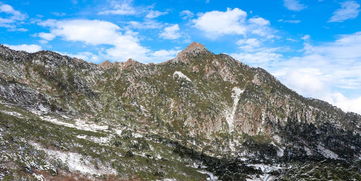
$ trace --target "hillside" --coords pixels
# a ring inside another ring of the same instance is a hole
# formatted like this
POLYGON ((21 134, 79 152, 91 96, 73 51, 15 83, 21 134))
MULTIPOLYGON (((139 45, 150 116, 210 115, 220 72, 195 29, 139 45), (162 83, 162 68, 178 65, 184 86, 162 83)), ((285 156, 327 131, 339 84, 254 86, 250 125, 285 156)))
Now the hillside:
POLYGON ((4 46, 0 47, 0 180, 59 180, 79 178, 85 180, 204 180, 208 179, 233 180, 261 180, 265 179, 296 180, 308 179, 361 180, 361 116, 354 113, 345 113, 340 109, 320 100, 304 98, 280 83, 277 79, 263 69, 250 67, 224 54, 214 54, 198 43, 192 43, 173 59, 159 64, 143 64, 131 59, 125 62, 94 64, 48 51, 29 53, 12 50, 4 46))

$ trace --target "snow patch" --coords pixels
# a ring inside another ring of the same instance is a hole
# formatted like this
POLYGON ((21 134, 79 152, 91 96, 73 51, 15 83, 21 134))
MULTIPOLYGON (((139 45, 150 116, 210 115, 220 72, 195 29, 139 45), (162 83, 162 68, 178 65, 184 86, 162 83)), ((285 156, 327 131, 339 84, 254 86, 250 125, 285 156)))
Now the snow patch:
POLYGON ((286 149, 277 145, 272 141, 271 144, 277 148, 277 156, 280 157, 284 156, 284 150, 286 149))
POLYGON ((113 136, 105 137, 97 137, 82 135, 77 135, 77 138, 91 141, 92 142, 104 145, 109 143, 112 137, 113 136))
POLYGON ((61 121, 55 118, 48 116, 40 116, 41 119, 45 121, 52 122, 50 123, 56 124, 62 126, 64 126, 77 129, 86 131, 90 131, 94 132, 106 130, 108 129, 108 126, 103 126, 91 123, 88 123, 83 120, 79 119, 75 119, 75 123, 74 124, 61 121))
POLYGON ((234 87, 232 90, 232 94, 231 96, 233 100, 233 105, 231 109, 226 111, 226 119, 228 126, 229 130, 229 134, 230 133, 234 131, 234 117, 237 109, 238 103, 240 99, 240 95, 245 91, 237 87, 234 87))
POLYGON ((37 181, 45 181, 45 177, 44 179, 43 175, 32 173, 34 174, 32 174, 37 181))
POLYGON ((189 78, 181 72, 179 71, 175 71, 173 75, 173 79, 174 78, 178 77, 186 80, 190 82, 191 82, 191 79, 189 78))
POLYGON ((13 112, 1 110, 0 112, 4 113, 5 114, 6 114, 20 118, 23 118, 22 114, 21 114, 17 112, 13 112))
POLYGON ((339 157, 338 155, 330 150, 327 149, 320 145, 317 145, 317 148, 318 150, 324 157, 334 159, 338 159, 339 157))
POLYGON ((92 164, 89 158, 90 157, 83 157, 81 154, 72 152, 65 152, 47 149, 38 144, 39 143, 30 142, 30 144, 36 148, 38 150, 44 151, 48 156, 50 158, 55 158, 60 161, 66 164, 71 172, 79 172, 83 174, 96 175, 102 175, 115 174, 117 173, 115 169, 111 168, 111 167, 100 164, 97 165, 97 168, 92 164))
POLYGON ((248 164, 247 166, 253 167, 262 171, 263 173, 262 175, 254 176, 250 179, 245 179, 248 181, 253 181, 257 180, 262 181, 268 181, 275 180, 275 177, 268 173, 275 171, 280 170, 285 168, 280 166, 274 165, 256 164, 248 164))
POLYGON ((38 107, 38 109, 43 113, 45 113, 49 112, 49 109, 44 106, 42 105, 44 104, 40 104, 38 107))
POLYGON ((304 145, 305 152, 306 150, 306 155, 309 156, 313 155, 312 152, 312 150, 305 146, 304 145))
POLYGON ((218 181, 218 177, 216 176, 212 173, 208 171, 198 171, 199 173, 206 174, 208 175, 207 180, 208 181, 218 181))
POLYGON ((135 138, 143 138, 143 135, 142 135, 138 133, 132 133, 132 136, 135 138))

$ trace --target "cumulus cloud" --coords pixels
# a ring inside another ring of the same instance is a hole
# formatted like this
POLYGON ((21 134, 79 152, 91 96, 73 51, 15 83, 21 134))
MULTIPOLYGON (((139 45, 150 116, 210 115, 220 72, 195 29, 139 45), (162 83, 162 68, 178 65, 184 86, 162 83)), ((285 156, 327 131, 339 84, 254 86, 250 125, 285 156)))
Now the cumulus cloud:
POLYGON ((288 87, 294 90, 304 96, 316 98, 326 101, 346 111, 356 112, 361 114, 361 97, 358 93, 361 88, 361 31, 356 33, 338 36, 337 40, 330 42, 326 42, 316 45, 311 44, 311 37, 308 35, 303 36, 304 44, 302 55, 298 56, 285 56, 284 52, 285 48, 275 48, 267 47, 263 39, 253 38, 244 38, 237 41, 237 45, 240 47, 240 52, 231 54, 235 58, 250 65, 262 67, 269 71, 288 87))
POLYGON ((250 39, 241 39, 237 41, 237 45, 239 45, 241 49, 247 50, 250 51, 254 50, 254 48, 256 48, 260 47, 261 43, 261 41, 257 39, 253 38, 248 38, 250 39))
MULTIPOLYGON (((44 32, 38 33, 38 36, 45 40, 50 41, 57 37, 61 38, 62 40, 76 42, 84 43, 85 45, 92 46, 106 45, 110 48, 100 49, 97 56, 106 59, 120 61, 124 61, 130 58, 145 62, 152 61, 162 61, 169 57, 168 55, 162 58, 160 55, 166 55, 157 53, 141 45, 136 33, 129 31, 125 31, 117 25, 110 22, 97 20, 76 19, 74 20, 49 20, 39 23, 39 25, 49 28, 49 32, 44 32)), ((95 57, 95 56, 83 53, 81 56, 86 57, 95 57)), ((96 58, 92 58, 86 60, 90 61, 96 58)), ((172 52, 172 50, 163 50, 168 51, 172 52)))
POLYGON ((53 40, 56 36, 56 35, 51 33, 47 33, 41 32, 43 33, 38 33, 37 36, 38 36, 44 40, 49 41, 53 40))
POLYGON ((120 32, 119 33, 120 27, 112 23, 106 21, 94 20, 85 20, 79 19, 81 20, 64 20, 66 21, 48 20, 39 24, 46 27, 49 27, 51 29, 49 33, 39 33, 39 36, 47 40, 50 40, 56 37, 60 37, 68 41, 81 41, 87 44, 96 45, 105 44, 109 44, 109 42, 112 42, 122 36, 120 32))
POLYGON ((181 37, 179 25, 177 24, 173 25, 171 25, 164 28, 163 32, 161 32, 159 36, 162 38, 167 39, 168 39, 172 40, 177 39, 181 37))
POLYGON ((356 1, 350 0, 352 1, 346 1, 342 3, 341 4, 341 8, 336 10, 333 14, 333 15, 329 20, 329 22, 342 22, 349 19, 353 19, 356 18, 359 14, 360 10, 360 6, 356 1))
POLYGON ((231 56, 237 59, 242 62, 249 64, 253 66, 265 67, 268 64, 281 59, 283 55, 277 52, 277 48, 269 48, 263 47, 261 48, 260 48, 249 50, 246 49, 238 53, 232 53, 231 56))
POLYGON ((288 9, 292 11, 300 11, 306 8, 306 6, 298 1, 299 0, 284 0, 284 6, 288 9))
POLYGON ((335 93, 330 96, 329 97, 327 101, 331 103, 332 104, 336 105, 342 109, 348 111, 357 113, 361 114, 361 97, 351 98, 349 98, 340 93, 335 93))
POLYGON ((181 50, 177 50, 176 49, 172 50, 160 50, 156 51, 151 54, 151 59, 160 61, 163 60, 169 60, 175 57, 180 51, 181 50))
POLYGON ((6 44, 4 45, 14 50, 23 51, 25 51, 31 53, 37 52, 43 49, 42 48, 42 47, 38 45, 34 44, 28 44, 12 45, 8 45, 6 44))
POLYGON ((262 36, 266 36, 270 35, 271 31, 269 26, 270 22, 264 18, 258 17, 247 19, 247 13, 239 8, 229 9, 229 8, 225 11, 212 11, 201 14, 195 19, 192 20, 194 27, 206 33, 206 37, 207 36, 211 38, 216 38, 220 36, 227 35, 241 35, 245 36, 249 34, 256 34, 262 36))
POLYGON ((201 14, 198 18, 193 20, 194 26, 200 30, 201 30, 210 34, 211 35, 216 36, 230 34, 236 34, 245 35, 247 30, 246 26, 245 25, 246 21, 247 13, 240 9, 236 8, 234 9, 228 9, 224 12, 220 11, 212 11, 201 14))
POLYGON ((8 30, 17 31, 26 31, 26 29, 22 28, 17 28, 17 24, 26 19, 27 17, 27 16, 19 11, 16 10, 11 6, 7 4, 4 4, 0 2, 0 14, 4 14, 7 15, 3 18, 0 18, 0 27, 4 27, 10 29, 8 30))
POLYGON ((353 34, 345 35, 340 36, 336 41, 325 43, 315 46, 308 43, 305 44, 304 53, 302 56, 294 57, 287 60, 279 61, 267 68, 286 85, 305 96, 317 98, 327 101, 341 108, 346 111, 352 111, 361 113, 360 106, 361 97, 353 97, 352 92, 359 90, 361 90, 361 51, 359 51, 361 47, 361 31, 353 34))

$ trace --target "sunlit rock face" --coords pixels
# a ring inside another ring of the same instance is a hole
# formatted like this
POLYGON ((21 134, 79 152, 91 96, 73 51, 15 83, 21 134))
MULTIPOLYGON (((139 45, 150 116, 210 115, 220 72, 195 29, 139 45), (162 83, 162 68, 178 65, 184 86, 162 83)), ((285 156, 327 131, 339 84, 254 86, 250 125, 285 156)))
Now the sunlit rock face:
POLYGON ((48 51, 30 53, 15 51, 0 45, 0 179, 17 180, 54 180, 59 179, 122 180, 204 180, 208 179, 233 180, 281 179, 298 180, 305 176, 316 179, 342 179, 346 176, 357 181, 360 177, 361 138, 360 136, 361 116, 353 113, 344 113, 339 109, 323 101, 304 98, 286 87, 263 69, 250 67, 224 54, 214 54, 198 43, 192 43, 173 59, 159 64, 144 64, 131 59, 125 62, 107 62, 97 65, 48 51))

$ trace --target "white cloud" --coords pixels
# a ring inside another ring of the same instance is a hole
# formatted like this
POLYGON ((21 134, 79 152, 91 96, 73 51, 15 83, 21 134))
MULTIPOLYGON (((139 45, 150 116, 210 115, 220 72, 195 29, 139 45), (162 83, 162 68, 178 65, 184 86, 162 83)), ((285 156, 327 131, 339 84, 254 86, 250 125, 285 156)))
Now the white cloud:
MULTIPOLYGON (((244 38, 237 41, 236 43, 239 47, 239 52, 230 55, 234 57, 242 62, 249 64, 253 66, 258 66, 263 67, 269 64, 276 62, 281 59, 282 59, 283 56, 280 52, 279 54, 280 48, 273 48, 265 46, 264 43, 268 41, 267 39, 256 38, 252 37, 254 38, 244 38)), ((259 22, 262 24, 268 24, 267 21, 262 22, 262 21, 259 22)))
POLYGON ((36 35, 43 39, 47 41, 49 41, 53 40, 56 36, 55 34, 49 33, 39 33, 36 35))
POLYGON ((25 15, 20 12, 16 10, 11 6, 7 4, 0 4, 0 12, 3 13, 9 14, 14 16, 12 18, 15 20, 23 20, 27 17, 25 15))
POLYGON ((301 39, 305 41, 307 41, 311 39, 311 36, 307 34, 307 35, 302 36, 301 39))
POLYGON ((279 61, 274 63, 267 68, 284 83, 289 87, 295 90, 304 96, 318 98, 329 102, 341 108, 346 111, 352 111, 361 113, 360 106, 361 97, 353 97, 353 92, 361 90, 361 50, 361 31, 353 34, 345 35, 340 36, 336 41, 326 43, 316 46, 306 43, 304 50, 304 55, 298 57, 294 57, 287 60, 279 61))
POLYGON ((294 11, 300 11, 306 8, 306 6, 300 3, 299 0, 284 0, 284 6, 288 9, 294 11))
POLYGON ((257 39, 253 38, 248 38, 250 39, 241 39, 237 41, 237 45, 239 45, 241 49, 248 51, 252 51, 256 48, 260 47, 261 43, 261 41, 257 39))
POLYGON ((210 38, 216 38, 220 36, 227 35, 241 35, 245 36, 249 34, 252 34, 267 37, 271 37, 272 31, 269 26, 270 22, 264 18, 258 17, 247 19, 247 13, 240 9, 236 8, 234 9, 227 9, 225 12, 221 11, 212 11, 201 14, 196 19, 192 20, 194 27, 206 33, 205 35, 210 38))
POLYGON ((361 95, 360 97, 352 98, 348 98, 342 94, 340 93, 332 93, 334 94, 330 95, 327 101, 331 103, 332 104, 336 105, 342 109, 348 111, 357 113, 361 114, 361 95))
POLYGON ((146 18, 147 18, 151 19, 156 18, 160 16, 168 14, 168 12, 163 12, 154 10, 150 10, 146 16, 146 18))
POLYGON ((280 60, 282 58, 282 54, 278 53, 277 50, 278 49, 270 48, 258 48, 260 49, 249 51, 246 49, 247 50, 243 50, 239 53, 234 53, 230 55, 242 62, 249 64, 253 66, 258 66, 263 67, 271 62, 280 60))
POLYGON ((182 19, 189 19, 193 17, 194 15, 195 14, 188 10, 184 10, 180 12, 180 17, 181 15, 182 19))
POLYGON ((263 26, 270 25, 270 22, 267 20, 263 18, 258 17, 256 18, 251 18, 248 20, 251 24, 260 25, 258 26, 263 26))
MULTIPOLYGON (((74 20, 47 20, 38 24, 42 26, 47 27, 51 30, 46 33, 42 32, 37 35, 46 40, 51 40, 58 37, 66 41, 78 42, 93 46, 106 45, 111 46, 107 48, 99 49, 98 55, 95 55, 87 53, 74 53, 73 56, 84 58, 89 61, 95 60, 98 61, 99 57, 115 61, 124 61, 130 58, 132 58, 139 61, 148 62, 152 60, 157 61, 161 61, 169 57, 164 54, 160 54, 159 52, 155 52, 141 45, 136 33, 129 31, 125 31, 117 25, 110 22, 97 20, 76 19, 74 20), (164 57, 160 56, 164 55, 164 57)), ((163 50, 166 51, 172 52, 172 50, 163 50)))
POLYGON ((245 25, 246 21, 247 13, 240 9, 236 8, 234 9, 229 9, 228 8, 226 12, 218 11, 212 11, 205 13, 201 15, 196 19, 193 20, 194 26, 199 29, 210 34, 212 36, 217 36, 229 34, 236 34, 245 35, 247 30, 246 26, 245 25))
POLYGON ((341 4, 341 8, 337 10, 333 13, 333 15, 329 20, 329 22, 342 22, 349 19, 353 19, 357 17, 359 15, 360 9, 359 10, 360 6, 356 1, 350 0, 352 1, 346 1, 342 3, 341 4))
POLYGON ((301 20, 293 19, 279 19, 278 22, 288 23, 295 24, 301 23, 301 20))
POLYGON ((275 35, 273 35, 273 30, 269 27, 270 23, 269 21, 263 18, 259 17, 255 18, 251 18, 248 20, 248 24, 247 28, 248 30, 248 34, 261 36, 261 37, 269 39, 274 38, 275 38, 275 35))
POLYGON ((155 21, 151 19, 146 19, 146 20, 142 22, 134 21, 129 21, 128 23, 130 27, 130 28, 141 29, 159 29, 163 27, 164 25, 161 23, 157 21, 155 21))
POLYGON ((179 25, 177 24, 173 25, 171 25, 167 27, 164 28, 163 32, 161 32, 159 36, 162 38, 166 39, 170 39, 172 40, 177 39, 181 37, 179 25))
POLYGON ((39 36, 44 39, 49 40, 53 39, 55 37, 60 37, 68 41, 81 41, 87 44, 93 45, 108 44, 117 40, 122 36, 119 31, 120 27, 112 23, 104 21, 96 20, 69 20, 61 21, 49 20, 44 22, 40 23, 40 25, 50 27, 51 31, 48 33, 39 33, 39 36))
POLYGON ((326 88, 326 84, 327 80, 324 80, 323 73, 322 71, 317 68, 313 67, 305 67, 307 68, 299 67, 300 68, 292 67, 287 67, 289 68, 282 69, 275 73, 276 76, 281 78, 282 82, 288 86, 289 87, 295 90, 305 96, 310 97, 318 97, 323 96, 326 88))
POLYGON ((153 57, 150 59, 157 60, 158 60, 158 62, 162 60, 169 60, 175 57, 180 51, 181 50, 161 50, 153 52, 151 56, 153 57))
POLYGON ((34 44, 28 44, 12 45, 6 45, 6 44, 4 45, 14 50, 23 51, 25 51, 31 53, 37 52, 41 50, 42 50, 41 46, 34 44))
POLYGON ((91 62, 100 63, 98 62, 102 60, 100 58, 99 56, 94 54, 90 52, 81 52, 74 54, 68 53, 58 52, 61 54, 68 55, 66 56, 74 57, 79 59, 86 60, 91 62))
POLYGON ((27 17, 27 16, 19 11, 16 10, 11 6, 7 4, 4 4, 0 2, 0 13, 2 13, 8 15, 4 18, 0 18, 0 27, 4 27, 7 28, 12 31, 26 31, 26 29, 22 28, 17 28, 17 24, 26 19, 27 17))
POLYGON ((111 9, 107 9, 99 12, 98 14, 103 15, 134 15, 138 13, 135 7, 133 7, 132 2, 132 0, 121 0, 123 1, 117 0, 110 0, 110 5, 111 9))
POLYGON ((250 65, 263 67, 269 71, 288 87, 307 97, 317 98, 328 102, 346 111, 353 111, 361 114, 361 97, 359 93, 361 89, 361 32, 357 32, 352 34, 344 35, 339 36, 335 41, 322 43, 317 45, 310 44, 310 35, 303 36, 304 44, 303 54, 301 56, 285 57, 282 52, 285 51, 285 48, 269 48, 264 45, 264 39, 248 38, 240 39, 237 43, 241 52, 230 54, 235 58, 250 65))

